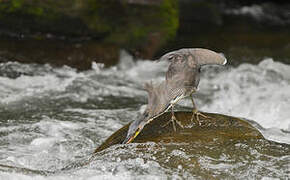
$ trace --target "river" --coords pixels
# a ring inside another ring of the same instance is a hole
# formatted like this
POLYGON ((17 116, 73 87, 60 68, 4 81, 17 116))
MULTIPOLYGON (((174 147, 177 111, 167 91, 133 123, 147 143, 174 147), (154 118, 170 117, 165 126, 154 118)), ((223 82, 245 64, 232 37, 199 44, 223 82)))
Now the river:
MULTIPOLYGON (((253 120, 266 138, 272 141, 279 142, 274 145, 268 144, 250 146, 244 141, 232 143, 232 152, 225 152, 217 147, 209 155, 197 150, 195 154, 190 154, 184 145, 178 146, 157 144, 149 142, 139 146, 135 144, 124 146, 120 145, 112 147, 99 154, 89 165, 62 171, 57 171, 76 162, 88 159, 96 147, 114 132, 137 117, 137 112, 144 108, 147 96, 142 84, 151 80, 162 81, 168 65, 166 61, 157 63, 147 60, 141 60, 133 61, 133 57, 121 50, 120 62, 114 66, 104 68, 102 64, 92 63, 91 70, 81 71, 65 66, 56 68, 49 65, 25 64, 14 62, 0 63, 0 164, 54 172, 46 175, 5 170, 0 170, 0 179, 64 179, 165 179, 169 178, 178 179, 209 179, 213 178, 232 179, 250 179, 254 178, 263 179, 275 178, 284 179, 290 178, 290 65, 282 63, 271 58, 265 58, 255 65, 243 63, 235 67, 230 66, 222 67, 211 66, 203 68, 199 90, 195 97, 197 105, 201 111, 221 113, 253 120), (275 146, 271 152, 266 149, 271 146, 275 146)), ((184 100, 178 104, 180 109, 191 109, 191 100, 184 100)))

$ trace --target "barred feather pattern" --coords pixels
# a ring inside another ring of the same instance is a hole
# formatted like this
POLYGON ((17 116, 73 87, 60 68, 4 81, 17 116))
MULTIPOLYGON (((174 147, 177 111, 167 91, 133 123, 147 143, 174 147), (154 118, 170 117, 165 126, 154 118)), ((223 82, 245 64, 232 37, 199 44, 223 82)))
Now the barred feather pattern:
POLYGON ((162 114, 167 110, 174 104, 179 100, 187 96, 196 91, 197 87, 199 83, 200 75, 200 67, 204 65, 212 64, 225 65, 227 61, 225 57, 213 51, 207 49, 197 48, 191 48, 187 49, 181 49, 176 51, 170 52, 162 56, 159 60, 166 60, 171 62, 166 73, 166 80, 157 86, 153 86, 152 84, 145 84, 145 88, 148 93, 148 104, 145 111, 139 119, 135 121, 131 124, 126 138, 124 142, 127 143, 130 138, 134 136, 136 131, 140 132, 144 126, 156 117, 162 114))

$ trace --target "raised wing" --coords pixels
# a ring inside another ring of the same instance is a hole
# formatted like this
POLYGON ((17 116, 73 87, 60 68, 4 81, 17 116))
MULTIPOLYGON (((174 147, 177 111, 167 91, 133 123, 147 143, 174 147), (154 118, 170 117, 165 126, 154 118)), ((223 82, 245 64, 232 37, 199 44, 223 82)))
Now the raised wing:
POLYGON ((167 53, 160 58, 160 61, 165 60, 171 61, 176 59, 179 58, 187 57, 187 58, 191 56, 196 63, 196 64, 200 66, 205 65, 215 64, 220 65, 224 65, 227 63, 227 59, 221 54, 215 52, 211 50, 200 48, 184 48, 182 49, 181 49, 167 53))

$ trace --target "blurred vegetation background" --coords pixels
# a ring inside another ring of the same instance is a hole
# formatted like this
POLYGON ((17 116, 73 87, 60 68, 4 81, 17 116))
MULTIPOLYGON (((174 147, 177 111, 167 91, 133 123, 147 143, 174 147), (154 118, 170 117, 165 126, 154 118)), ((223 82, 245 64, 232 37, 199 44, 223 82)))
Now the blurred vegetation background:
POLYGON ((278 61, 290 64, 290 2, 278 0, 184 0, 62 0, 58 1, 52 0, 0 0, 0 62, 15 61, 27 63, 47 63, 57 66, 67 65, 81 70, 90 69, 92 61, 103 63, 107 66, 118 64, 120 50, 125 49, 137 59, 156 59, 164 53, 176 49, 187 47, 199 47, 208 48, 226 54, 231 64, 235 66, 241 63, 257 63, 266 57, 271 57, 278 61))

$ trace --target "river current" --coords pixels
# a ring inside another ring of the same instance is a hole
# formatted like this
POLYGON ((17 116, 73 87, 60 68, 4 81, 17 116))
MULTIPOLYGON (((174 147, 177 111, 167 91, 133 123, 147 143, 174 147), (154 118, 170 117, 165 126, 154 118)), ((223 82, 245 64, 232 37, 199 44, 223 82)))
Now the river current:
MULTIPOLYGON (((156 158, 155 154, 162 154, 158 144, 146 142, 143 146, 149 150, 140 154, 137 149, 130 151, 137 145, 133 144, 127 147, 115 146, 105 153, 101 153, 93 162, 88 165, 64 171, 57 171, 75 162, 89 158, 95 148, 114 132, 129 122, 135 119, 146 103, 147 94, 143 89, 143 84, 151 80, 158 82, 163 80, 168 63, 145 60, 134 61, 126 52, 122 51, 119 64, 105 69, 102 64, 93 63, 91 70, 79 72, 75 69, 68 67, 54 68, 49 65, 25 64, 14 62, 0 63, 0 164, 45 171, 56 172, 47 175, 0 170, 0 179, 111 179, 161 179, 206 178, 206 172, 220 172, 216 177, 249 179, 257 177, 266 179, 275 177, 285 179, 290 177, 290 151, 282 156, 268 154, 267 158, 251 161, 250 165, 232 161, 223 154, 215 159, 213 157, 203 156, 198 157, 201 170, 201 174, 180 165, 166 164, 169 155, 161 161, 156 158)), ((265 58, 257 65, 243 63, 236 67, 227 66, 223 67, 213 66, 202 68, 202 74, 198 92, 195 97, 198 108, 203 111, 219 113, 249 119, 255 121, 260 130, 268 140, 290 145, 290 65, 284 64, 271 58, 265 58)), ((176 149, 172 148, 170 154, 171 158, 181 162, 191 158, 184 149, 176 149)), ((179 104, 180 109, 191 109, 191 100, 182 100, 179 104)), ((262 156, 254 149, 249 148, 248 150, 255 156, 262 156)), ((235 147, 247 149, 246 144, 241 143, 235 147)), ((245 157, 244 161, 250 161, 245 157)))

